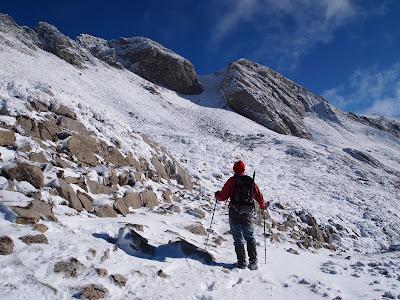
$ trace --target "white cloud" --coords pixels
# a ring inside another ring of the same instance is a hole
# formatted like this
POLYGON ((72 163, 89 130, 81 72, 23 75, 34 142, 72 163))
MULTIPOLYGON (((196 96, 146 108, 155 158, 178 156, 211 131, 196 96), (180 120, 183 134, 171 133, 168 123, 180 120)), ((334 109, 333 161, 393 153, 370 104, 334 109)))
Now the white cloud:
MULTIPOLYGON (((336 31, 352 21, 361 20, 363 16, 367 15, 366 9, 359 5, 359 0, 234 0, 225 2, 225 11, 212 29, 209 46, 213 49, 218 48, 223 40, 242 26, 248 26, 249 29, 257 32, 260 39, 252 43, 245 41, 243 43, 255 44, 249 51, 249 56, 254 59, 258 59, 267 56, 271 59, 276 59, 282 68, 293 68, 298 62, 299 58, 309 53, 312 48, 321 43, 327 43, 331 41, 336 31)), ((380 3, 379 7, 375 6, 369 13, 381 13, 383 5, 380 3)), ((242 45, 234 45, 239 47, 242 45)))
POLYGON ((375 114, 392 117, 400 116, 400 61, 386 69, 379 69, 374 67, 356 70, 351 77, 348 84, 343 84, 335 88, 327 90, 323 94, 329 101, 347 111, 351 107, 360 107, 355 111, 362 114, 375 114))

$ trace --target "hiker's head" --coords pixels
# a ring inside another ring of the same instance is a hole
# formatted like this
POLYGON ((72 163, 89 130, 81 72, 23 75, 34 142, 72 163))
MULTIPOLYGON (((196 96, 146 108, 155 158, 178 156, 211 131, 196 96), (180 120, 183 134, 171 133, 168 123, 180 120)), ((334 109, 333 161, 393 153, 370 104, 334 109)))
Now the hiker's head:
POLYGON ((241 174, 245 172, 245 164, 244 162, 240 160, 240 161, 235 162, 233 168, 234 173, 237 174, 241 174))

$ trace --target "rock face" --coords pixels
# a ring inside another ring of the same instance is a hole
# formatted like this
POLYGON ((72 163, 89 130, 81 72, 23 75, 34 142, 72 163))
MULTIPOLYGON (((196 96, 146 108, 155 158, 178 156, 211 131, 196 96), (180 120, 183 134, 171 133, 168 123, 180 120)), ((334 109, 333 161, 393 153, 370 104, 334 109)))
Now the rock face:
POLYGON ((35 29, 36 33, 37 31, 39 41, 38 46, 44 50, 52 53, 71 64, 78 67, 83 67, 84 63, 90 59, 87 56, 77 44, 72 40, 63 34, 54 26, 44 22, 40 22, 35 29))
POLYGON ((35 188, 39 189, 44 186, 44 177, 41 169, 35 166, 28 163, 21 162, 17 162, 17 164, 8 168, 3 169, 3 173, 7 179, 14 179, 18 181, 26 181, 33 185, 35 188))
POLYGON ((291 135, 311 139, 311 135, 307 130, 303 122, 303 118, 307 112, 311 112, 326 120, 338 122, 338 120, 333 109, 322 97, 314 95, 295 83, 266 67, 244 59, 241 59, 230 64, 227 69, 225 77, 222 82, 220 88, 220 92, 230 106, 238 113, 276 132, 287 135, 291 135))
POLYGON ((155 84, 163 85, 169 89, 176 91, 183 94, 198 94, 202 92, 202 87, 197 77, 194 67, 189 61, 150 39, 141 37, 123 38, 116 40, 107 41, 87 35, 82 35, 78 37, 78 42, 92 53, 92 55, 106 62, 111 65, 118 67, 122 66, 155 84))
POLYGON ((0 239, 0 255, 10 255, 13 251, 14 247, 14 243, 13 243, 12 239, 7 236, 1 236, 0 239))

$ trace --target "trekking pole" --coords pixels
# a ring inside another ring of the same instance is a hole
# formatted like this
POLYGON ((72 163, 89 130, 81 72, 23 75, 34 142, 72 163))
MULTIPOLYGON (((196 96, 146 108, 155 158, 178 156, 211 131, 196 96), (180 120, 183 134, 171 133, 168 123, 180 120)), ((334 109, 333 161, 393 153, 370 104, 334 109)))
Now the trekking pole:
POLYGON ((212 217, 209 230, 208 231, 207 237, 204 250, 205 250, 205 252, 207 247, 210 234, 210 233, 212 226, 213 221, 216 208, 217 204, 217 199, 215 199, 215 201, 212 217))
POLYGON ((266 223, 265 210, 263 210, 263 221, 264 225, 263 223, 264 231, 264 261, 266 265, 267 254, 266 251, 266 223))

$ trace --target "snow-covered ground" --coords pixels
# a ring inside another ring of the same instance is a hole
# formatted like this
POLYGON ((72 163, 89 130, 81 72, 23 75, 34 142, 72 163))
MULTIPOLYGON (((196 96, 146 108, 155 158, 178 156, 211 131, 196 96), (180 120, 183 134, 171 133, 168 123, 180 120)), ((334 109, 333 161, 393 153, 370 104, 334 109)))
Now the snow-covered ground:
MULTIPOLYGON (((301 255, 294 255, 286 251, 291 245, 284 243, 267 243, 267 261, 264 265, 262 228, 257 228, 260 264, 259 271, 240 270, 224 268, 235 261, 231 236, 224 234, 229 230, 226 205, 218 205, 213 230, 226 239, 222 245, 211 249, 218 263, 212 266, 191 259, 171 258, 162 261, 130 256, 101 237, 108 235, 114 238, 125 221, 145 225, 145 236, 155 245, 167 243, 173 231, 202 246, 206 237, 192 235, 183 227, 199 220, 186 214, 162 215, 143 209, 125 217, 102 219, 83 213, 73 216, 66 215, 61 208, 55 210, 60 223, 47 222, 49 245, 33 245, 28 247, 17 238, 23 234, 32 233, 28 227, 10 222, 4 212, 0 212, 0 234, 9 236, 16 241, 16 249, 12 255, 0 257, 0 299, 68 299, 77 292, 77 287, 89 283, 101 283, 109 289, 111 299, 242 299, 246 298, 257 299, 380 299, 383 295, 397 297, 400 293, 400 252, 386 252, 389 245, 400 244, 399 208, 400 194, 400 177, 389 170, 400 172, 400 141, 390 134, 341 118, 342 125, 327 122, 310 115, 305 121, 315 141, 277 134, 223 107, 217 88, 220 75, 209 75, 202 79, 206 90, 199 96, 184 97, 166 89, 154 85, 126 70, 115 69, 100 62, 85 69, 78 69, 55 56, 41 50, 28 54, 9 47, 2 47, 0 57, 0 98, 9 101, 23 101, 34 95, 42 96, 49 89, 56 100, 75 109, 79 117, 89 129, 97 128, 105 138, 117 137, 125 148, 130 146, 129 138, 133 131, 145 133, 165 148, 184 165, 191 175, 199 179, 199 196, 183 199, 182 206, 198 207, 209 203, 209 199, 231 174, 232 163, 239 158, 246 160, 248 173, 257 170, 256 180, 267 200, 288 205, 290 211, 305 209, 310 212, 323 224, 332 220, 357 233, 361 237, 336 240, 339 250, 299 251, 301 255), (72 256, 77 258, 88 268, 76 279, 66 279, 52 271, 55 262, 72 256), (347 147, 366 152, 385 165, 386 169, 376 168, 356 160, 341 150, 347 147), (121 273, 129 280, 123 289, 113 285, 108 278, 100 278, 90 270, 90 266, 106 268, 110 274, 121 273), (110 249, 110 258, 102 263, 100 259, 106 249, 110 249), (169 277, 163 279, 155 274, 161 268, 169 277), (95 256, 87 252, 91 247, 96 250, 95 256), (149 90, 145 86, 154 86, 156 93, 149 90), (57 295, 49 285, 59 290, 57 295)), ((209 212, 201 222, 208 228, 211 217, 209 212)), ((282 218, 282 213, 271 209, 272 218, 282 218)))

